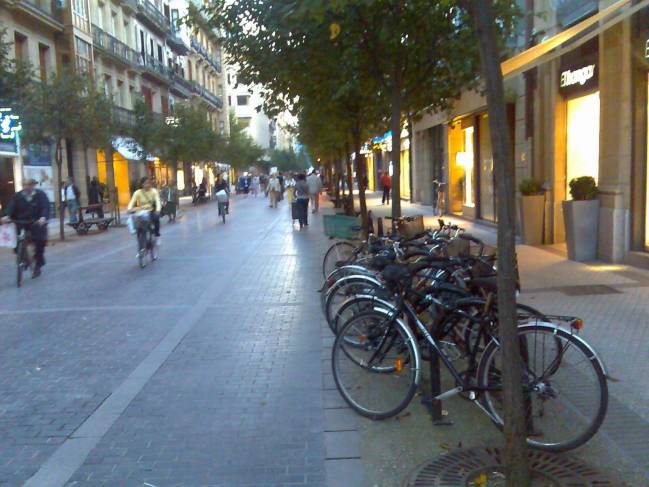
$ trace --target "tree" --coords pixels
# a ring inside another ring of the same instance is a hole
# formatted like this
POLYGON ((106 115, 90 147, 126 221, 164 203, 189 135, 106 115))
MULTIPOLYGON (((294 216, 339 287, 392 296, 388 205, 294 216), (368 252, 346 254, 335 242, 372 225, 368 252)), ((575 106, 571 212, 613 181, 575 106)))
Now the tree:
MULTIPOLYGON (((26 142, 53 142, 55 149, 55 160, 57 168, 57 181, 60 185, 62 179, 62 172, 63 150, 65 140, 71 140, 78 136, 86 122, 84 106, 87 100, 88 80, 86 76, 78 74, 68 68, 62 68, 59 73, 44 82, 31 84, 23 110, 25 130, 23 137, 26 142)), ((64 209, 61 204, 60 193, 56 187, 55 194, 55 200, 59 203, 60 213, 60 238, 64 240, 64 209)))
POLYGON ((0 104, 4 106, 9 106, 20 112, 26 101, 26 92, 25 88, 31 84, 33 75, 31 67, 27 64, 18 61, 9 54, 12 47, 12 43, 5 41, 6 29, 0 27, 0 104))
POLYGON ((530 484, 526 438, 527 428, 521 382, 522 370, 520 346, 517 331, 516 306, 515 206, 514 163, 510 148, 510 138, 504 99, 503 78, 500 63, 498 36, 494 28, 496 17, 492 0, 482 0, 478 2, 465 1, 475 23, 476 32, 482 63, 482 68, 488 107, 492 149, 496 174, 498 205, 498 310, 499 332, 503 357, 502 364, 503 397, 505 416, 505 435, 506 441, 505 462, 507 470, 507 486, 512 487, 526 487, 530 484))
POLYGON ((176 103, 174 107, 173 115, 160 129, 158 147, 160 156, 178 170, 178 163, 183 161, 192 162, 218 159, 224 147, 224 141, 222 137, 214 132, 207 118, 207 114, 205 110, 193 107, 188 104, 176 103))
POLYGON ((292 172, 305 171, 311 164, 309 158, 303 151, 295 152, 292 147, 287 150, 273 149, 269 151, 269 165, 272 167, 277 167, 279 171, 294 171, 292 172))
POLYGON ((233 110, 229 112, 230 124, 230 133, 225 147, 223 156, 225 161, 232 165, 235 169, 245 170, 262 162, 264 154, 264 150, 256 144, 246 131, 245 127, 239 123, 233 110))
POLYGON ((138 97, 135 102, 134 107, 134 124, 126 129, 126 134, 131 138, 130 147, 133 152, 137 154, 138 158, 144 163, 150 155, 160 147, 165 123, 161 115, 154 113, 147 105, 142 97, 138 97))

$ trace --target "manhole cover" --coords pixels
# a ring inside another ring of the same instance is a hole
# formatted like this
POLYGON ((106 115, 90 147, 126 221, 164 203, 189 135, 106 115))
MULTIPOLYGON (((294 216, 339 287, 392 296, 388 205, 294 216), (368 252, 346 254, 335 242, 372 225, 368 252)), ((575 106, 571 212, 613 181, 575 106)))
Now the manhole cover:
MULTIPOLYGON (((502 464, 503 453, 501 448, 477 448, 455 451, 431 460, 416 468, 403 485, 403 487, 500 487, 505 485, 502 464)), ((615 487, 613 483, 602 474, 591 467, 568 457, 532 450, 529 454, 531 468, 533 475, 533 487, 615 487)))

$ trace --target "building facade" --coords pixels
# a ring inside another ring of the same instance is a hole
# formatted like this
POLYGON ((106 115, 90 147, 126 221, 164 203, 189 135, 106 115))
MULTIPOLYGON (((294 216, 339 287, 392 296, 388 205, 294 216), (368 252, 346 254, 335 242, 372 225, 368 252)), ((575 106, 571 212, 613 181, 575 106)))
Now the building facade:
MULTIPOLYGON (((203 4, 177 0, 73 0, 69 2, 38 0, 0 0, 0 26, 6 29, 5 40, 13 41, 15 57, 29 62, 43 79, 63 65, 74 65, 79 71, 91 73, 96 82, 114 102, 116 116, 122 125, 135 122, 133 109, 138 98, 142 99, 150 111, 161 117, 172 115, 174 103, 185 102, 204 107, 214 131, 225 135, 229 132, 225 82, 221 63, 221 51, 216 37, 199 11, 203 4), (192 28, 179 20, 190 14, 195 21, 192 28)), ((86 202, 87 182, 94 177, 116 189, 119 203, 123 205, 128 201, 134 181, 148 174, 161 183, 178 181, 180 189, 190 186, 194 171, 193 165, 184 165, 178 173, 153 153, 142 162, 133 152, 128 141, 119 132, 114 139, 113 147, 91 147, 85 151, 75 140, 67 140, 64 154, 63 177, 74 176, 82 194, 82 202, 86 202)), ((52 188, 58 186, 47 148, 23 148, 12 153, 7 143, 0 147, 0 201, 21 187, 22 176, 35 175, 50 180, 52 188)), ((54 200, 59 196, 51 190, 50 195, 54 200)))
MULTIPOLYGON (((543 241, 548 244, 565 242, 562 202, 570 198, 568 186, 571 179, 581 176, 592 176, 598 183, 600 206, 598 243, 598 258, 612 262, 649 263, 649 205, 648 153, 649 31, 649 2, 577 0, 529 0, 523 47, 542 47, 547 40, 559 34, 566 35, 558 47, 544 51, 526 51, 527 60, 510 75, 503 64, 510 130, 517 182, 530 177, 540 180, 545 190, 543 241), (592 25, 582 28, 588 19, 594 19, 592 25)), ((497 210, 493 164, 485 99, 478 93, 466 92, 449 112, 428 114, 414 125, 413 138, 412 196, 414 201, 430 205, 434 197, 433 180, 445 181, 448 212, 495 223, 497 210)))

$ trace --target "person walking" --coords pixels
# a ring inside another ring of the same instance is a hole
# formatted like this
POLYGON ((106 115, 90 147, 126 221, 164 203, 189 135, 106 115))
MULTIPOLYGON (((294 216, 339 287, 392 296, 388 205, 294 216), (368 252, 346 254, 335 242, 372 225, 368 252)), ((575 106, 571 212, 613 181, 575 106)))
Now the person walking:
POLYGON ((252 178, 251 189, 252 194, 256 197, 257 197, 260 191, 260 180, 259 176, 255 174, 252 178))
POLYGON ((384 171, 381 178, 381 182, 383 189, 382 204, 390 204, 390 196, 392 181, 387 171, 384 171))
POLYGON ((163 207, 161 214, 168 216, 168 221, 175 223, 177 214, 178 193, 175 182, 173 180, 168 183, 170 184, 164 186, 161 190, 162 203, 163 207))
POLYGON ((285 179, 282 173, 280 172, 279 171, 277 178, 280 184, 280 192, 278 200, 281 201, 283 198, 284 193, 285 189, 285 179))
POLYGON ((100 184, 97 177, 93 177, 89 185, 88 190, 88 202, 89 206, 95 206, 95 208, 88 208, 87 213, 95 214, 100 218, 104 218, 103 207, 103 199, 101 193, 101 189, 100 184))
POLYGON ((295 199, 295 190, 296 180, 290 172, 285 180, 285 186, 288 204, 291 205, 295 199))
POLYGON ((305 174, 298 174, 295 186, 295 202, 298 208, 298 216, 300 227, 308 226, 308 205, 310 196, 309 187, 307 183, 305 174))
POLYGON ((14 220, 18 221, 16 230, 21 231, 23 228, 30 233, 29 239, 34 243, 34 250, 35 266, 32 272, 32 278, 38 277, 41 273, 41 269, 45 264, 45 260, 44 255, 47 242, 47 223, 50 210, 50 202, 45 192, 36 188, 38 182, 34 179, 28 179, 24 184, 24 189, 14 194, 4 210, 4 215, 0 221, 3 223, 8 223, 14 220))
POLYGON ((80 195, 80 191, 74 183, 73 177, 69 177, 67 181, 64 185, 61 191, 61 201, 65 203, 65 207, 68 209, 69 215, 69 223, 77 223, 78 219, 78 211, 80 195))
POLYGON ((322 190, 322 182, 320 177, 316 173, 314 169, 306 179, 307 185, 308 185, 309 195, 312 207, 312 213, 317 213, 319 209, 319 197, 322 190))
POLYGON ((268 189, 270 201, 270 208, 277 208, 277 204, 281 190, 281 186, 277 176, 273 173, 270 177, 268 184, 268 189))

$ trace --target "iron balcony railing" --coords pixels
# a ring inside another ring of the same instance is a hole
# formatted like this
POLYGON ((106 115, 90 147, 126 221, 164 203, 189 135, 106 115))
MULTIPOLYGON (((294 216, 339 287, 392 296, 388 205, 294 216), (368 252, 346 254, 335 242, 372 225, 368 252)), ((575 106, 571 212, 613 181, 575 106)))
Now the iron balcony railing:
POLYGON ((213 94, 205 88, 200 85, 195 81, 192 81, 192 91, 203 98, 211 104, 219 109, 223 107, 223 103, 222 98, 217 96, 213 94))
POLYGON ((148 0, 137 0, 138 12, 142 15, 144 19, 148 19, 153 25, 163 32, 167 34, 171 32, 171 24, 169 20, 162 12, 160 12, 152 2, 148 0))
POLYGON ((147 54, 144 58, 144 61, 142 65, 145 69, 157 75, 166 79, 171 80, 171 70, 162 62, 151 56, 147 54))
POLYGON ((132 128, 136 126, 137 122, 135 112, 132 110, 120 107, 113 107, 113 115, 114 121, 117 126, 121 128, 132 128))
POLYGON ((92 25, 93 41, 94 47, 101 50, 115 58, 131 66, 136 67, 142 64, 141 59, 141 54, 113 36, 109 34, 94 24, 92 25))
POLYGON ((62 7, 54 0, 7 0, 8 4, 22 9, 31 15, 42 18, 46 18, 50 22, 62 27, 63 18, 62 17, 62 7))
POLYGON ((221 64, 220 60, 210 54, 198 41, 195 36, 190 38, 191 47, 197 51, 218 73, 221 73, 221 64))
POLYGON ((182 74, 171 71, 171 78, 173 82, 176 87, 176 91, 180 91, 184 96, 188 97, 194 90, 192 82, 185 79, 182 74))

